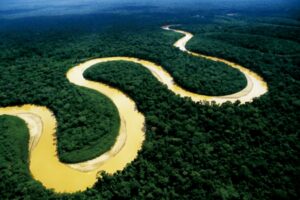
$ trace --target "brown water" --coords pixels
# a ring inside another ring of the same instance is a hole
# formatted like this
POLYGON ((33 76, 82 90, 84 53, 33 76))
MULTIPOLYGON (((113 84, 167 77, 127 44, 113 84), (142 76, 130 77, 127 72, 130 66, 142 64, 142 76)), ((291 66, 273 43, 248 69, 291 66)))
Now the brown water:
MULTIPOLYGON (((58 158, 56 148, 56 121, 51 111, 46 108, 33 105, 25 105, 21 107, 14 107, 0 108, 0 115, 6 114, 16 116, 22 118, 28 125, 30 133, 30 141, 29 146, 30 152, 30 170, 34 178, 42 183, 46 188, 53 189, 57 192, 63 192, 70 193, 84 190, 88 187, 92 187, 97 179, 97 175, 99 171, 105 171, 111 174, 122 169, 136 158, 138 152, 141 148, 145 138, 144 127, 145 120, 143 115, 136 111, 136 105, 130 98, 120 91, 109 86, 101 83, 86 80, 83 76, 83 72, 95 64, 103 62, 118 61, 120 60, 138 63, 147 68, 161 83, 166 85, 173 92, 183 97, 189 97, 194 101, 215 101, 218 103, 222 103, 226 101, 234 101, 239 100, 244 103, 267 92, 267 86, 261 77, 247 69, 237 64, 221 59, 194 53, 186 50, 185 45, 193 36, 189 33, 177 30, 172 30, 186 35, 174 44, 175 46, 192 55, 207 59, 224 63, 241 71, 247 79, 247 87, 240 92, 230 95, 218 97, 201 95, 187 91, 175 84, 172 77, 160 66, 152 62, 136 58, 124 57, 115 57, 95 59, 88 61, 73 68, 68 71, 67 76, 68 80, 73 84, 93 89, 105 95, 112 100, 118 109, 121 120, 121 124, 119 134, 116 142, 112 148, 107 152, 94 159, 85 162, 74 164, 69 164, 61 163, 58 158)), ((171 30, 168 25, 163 29, 171 30)))
MULTIPOLYGON (((84 190, 88 187, 92 187, 97 179, 97 173, 100 171, 105 171, 108 173, 113 173, 119 170, 121 170, 137 156, 137 153, 141 148, 142 143, 144 139, 144 133, 142 129, 144 124, 144 119, 141 114, 129 109, 122 109, 127 112, 125 118, 130 120, 126 124, 125 130, 128 131, 127 137, 119 150, 117 150, 117 154, 110 157, 103 163, 92 170, 85 172, 78 170, 72 168, 66 164, 60 162, 57 156, 55 130, 56 132, 56 121, 51 111, 46 108, 33 105, 25 105, 21 107, 14 107, 0 108, 1 115, 10 115, 20 117, 28 124, 31 142, 29 146, 33 146, 30 151, 30 169, 32 176, 43 184, 46 188, 53 189, 57 192, 65 192, 70 193, 84 190), (32 145, 34 141, 38 144, 35 147, 32 145)), ((116 97, 121 97, 117 92, 116 97)))

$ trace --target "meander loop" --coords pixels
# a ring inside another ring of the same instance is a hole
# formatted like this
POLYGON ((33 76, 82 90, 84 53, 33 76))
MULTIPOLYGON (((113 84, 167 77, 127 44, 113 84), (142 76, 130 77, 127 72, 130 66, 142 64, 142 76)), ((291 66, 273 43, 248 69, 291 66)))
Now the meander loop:
POLYGON ((157 80, 166 85, 170 91, 183 97, 190 97, 194 102, 205 101, 211 102, 214 101, 219 104, 229 101, 234 102, 238 100, 242 103, 249 102, 258 97, 264 94, 268 91, 267 85, 259 75, 237 64, 222 59, 191 52, 186 49, 186 44, 194 36, 190 33, 179 30, 173 29, 168 26, 164 26, 163 29, 184 34, 184 37, 177 41, 174 46, 185 52, 194 56, 218 62, 223 62, 229 66, 237 69, 244 74, 247 80, 247 85, 242 91, 226 96, 209 96, 193 93, 182 88, 176 84, 170 74, 160 66, 152 62, 136 58, 126 57, 114 57, 93 59, 72 68, 67 73, 67 79, 73 84, 95 90, 105 95, 112 100, 118 110, 121 121, 119 134, 113 147, 107 152, 91 160, 74 164, 68 164, 60 162, 56 150, 56 133, 57 122, 52 112, 48 108, 34 105, 27 105, 12 107, 0 108, 0 115, 10 115, 18 117, 24 120, 29 128, 30 138, 29 144, 30 158, 30 170, 33 178, 41 182, 47 188, 62 193, 71 193, 85 190, 89 187, 92 187, 98 179, 100 170, 112 174, 123 169, 137 157, 138 151, 142 148, 142 144, 145 138, 145 119, 143 115, 137 111, 135 102, 125 94, 119 90, 102 83, 86 80, 83 76, 84 71, 88 69, 92 66, 99 63, 115 61, 126 61, 140 64, 144 67, 148 69, 157 80))

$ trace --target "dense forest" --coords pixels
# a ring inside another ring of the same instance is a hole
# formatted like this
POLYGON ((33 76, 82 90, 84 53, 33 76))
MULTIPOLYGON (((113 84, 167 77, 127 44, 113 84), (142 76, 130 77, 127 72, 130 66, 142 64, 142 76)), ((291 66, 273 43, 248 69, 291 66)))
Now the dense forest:
POLYGON ((263 53, 269 53, 277 55, 291 55, 300 54, 300 48, 297 42, 275 38, 256 35, 238 34, 230 32, 228 33, 220 32, 222 33, 211 33, 198 35, 198 39, 197 37, 195 41, 201 42, 199 40, 203 39, 204 40, 208 40, 210 39, 219 41, 224 42, 231 45, 259 51, 263 53))
MULTIPOLYGON (((77 23, 85 24, 79 28, 60 18, 60 26, 53 25, 52 19, 44 20, 39 30, 33 28, 39 23, 33 20, 32 24, 18 31, 13 28, 1 29, 0 51, 0 107, 29 103, 46 106, 53 111, 58 121, 57 137, 59 158, 64 162, 76 162, 92 158, 108 149, 113 143, 119 127, 119 117, 116 108, 108 98, 96 92, 70 84, 65 77, 67 70, 76 65, 92 58, 114 56, 131 56, 152 61, 163 66, 173 77, 178 84, 192 91, 209 95, 224 95, 239 91, 246 85, 245 77, 238 71, 223 64, 192 57, 171 46, 181 35, 159 29, 161 25, 169 23, 183 23, 180 28, 192 32, 196 36, 187 46, 193 51, 224 58, 236 62, 260 74, 268 83, 269 93, 245 105, 226 103, 220 106, 203 102, 199 103, 175 95, 153 77, 149 71, 137 64, 125 62, 112 62, 95 65, 84 74, 87 79, 106 83, 120 89, 127 94, 136 102, 138 110, 146 116, 146 139, 137 158, 123 170, 113 175, 103 174, 94 187, 84 192, 70 195, 58 194, 46 189, 31 177, 28 167, 28 132, 23 121, 14 117, 0 116, 0 199, 204 199, 299 199, 300 159, 299 126, 300 94, 299 45, 300 24, 299 20, 281 16, 280 19, 245 16, 210 15, 200 19, 189 15, 159 15, 152 17, 142 15, 121 17, 113 26, 108 23, 117 21, 114 15, 106 24, 89 20, 102 16, 91 16, 86 19, 90 24, 86 24, 84 20, 77 23)), ((22 24, 26 22, 15 21, 22 24)))
POLYGON ((64 72, 55 69, 58 65, 49 61, 44 65, 40 64, 39 59, 35 58, 28 64, 28 60, 20 61, 13 64, 3 71, 2 76, 0 81, 1 85, 1 107, 5 107, 11 105, 34 104, 44 106, 48 106, 54 113, 58 121, 58 128, 57 132, 58 142, 58 151, 61 160, 69 163, 82 161, 93 158, 98 155, 107 151, 114 143, 111 137, 115 138, 118 133, 120 121, 117 110, 113 103, 106 97, 94 91, 81 88, 70 84, 66 79, 64 72))

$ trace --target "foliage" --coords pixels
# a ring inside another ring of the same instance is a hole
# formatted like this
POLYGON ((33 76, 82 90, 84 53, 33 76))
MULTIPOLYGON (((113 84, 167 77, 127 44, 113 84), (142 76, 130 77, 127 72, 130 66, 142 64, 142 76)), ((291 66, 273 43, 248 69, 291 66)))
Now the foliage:
POLYGON ((199 39, 201 39, 206 40, 207 38, 220 41, 223 42, 234 45, 263 52, 264 53, 270 53, 279 55, 300 54, 300 48, 298 43, 292 41, 269 37, 256 35, 239 34, 233 33, 206 33, 208 34, 198 36, 199 38, 195 38, 195 40, 199 41, 199 39))
POLYGON ((50 59, 45 58, 45 61, 40 60, 41 57, 37 57, 33 51, 24 51, 25 55, 21 56, 14 61, 3 61, 1 66, 3 70, 0 81, 1 86, 0 88, 1 108, 12 105, 35 104, 49 107, 57 118, 58 124, 57 134, 58 142, 58 152, 60 160, 71 163, 82 161, 93 158, 102 153, 110 149, 118 133, 120 121, 117 110, 113 103, 106 97, 94 91, 72 85, 66 80, 64 65, 71 65, 68 62, 59 64, 50 59), (26 59, 28 53, 31 57, 26 59))
POLYGON ((50 192, 46 191, 41 184, 34 180, 30 177, 28 158, 28 151, 29 135, 24 121, 18 118, 9 116, 0 116, 0 128, 1 132, 0 137, 0 172, 0 190, 2 191, 0 194, 0 199, 39 199, 50 194, 50 192))
MULTIPOLYGON (((299 199, 299 154, 300 150, 299 135, 300 86, 299 62, 295 57, 272 55, 277 51, 270 50, 267 56, 256 50, 243 47, 247 37, 236 41, 235 45, 210 38, 208 41, 196 38, 188 45, 192 50, 234 61, 260 74, 268 82, 269 92, 252 103, 243 105, 228 103, 221 106, 196 103, 187 98, 183 99, 175 95, 153 77, 148 70, 137 64, 125 62, 110 62, 95 66, 84 73, 88 79, 107 83, 122 90, 136 102, 139 111, 145 115, 147 128, 145 142, 136 160, 121 171, 112 176, 104 174, 94 187, 82 193, 67 195, 54 194, 50 191, 41 189, 41 184, 29 178, 28 166, 24 159, 29 155, 3 154, 3 149, 9 152, 19 151, 15 146, 19 145, 23 152, 28 148, 24 123, 20 128, 14 123, 23 124, 20 120, 5 117, 0 119, 1 141, 0 146, 1 169, 1 199, 21 198, 26 199, 203 199, 299 199), (11 139, 16 132, 22 132, 24 140, 11 139), (25 186, 29 180, 31 185, 30 191, 25 186)), ((99 122, 104 121, 113 125, 115 121, 114 112, 108 111, 111 117, 105 118, 103 114, 110 106, 95 108, 100 102, 110 102, 91 91, 73 86, 66 81, 65 74, 68 69, 85 60, 95 57, 120 56, 133 56, 157 62, 170 72, 181 85, 194 91, 208 90, 212 94, 219 94, 227 90, 228 83, 214 83, 211 78, 213 72, 217 73, 228 67, 186 55, 170 46, 181 36, 157 29, 161 23, 174 20, 174 16, 168 20, 164 17, 141 21, 136 27, 126 28, 126 19, 122 19, 122 25, 94 33, 74 32, 42 33, 31 39, 31 33, 10 33, 0 44, 2 48, 0 64, 2 70, 0 82, 0 107, 19 104, 32 103, 47 106, 55 112, 59 122, 58 142, 62 144, 69 142, 76 143, 82 138, 78 133, 71 138, 66 132, 75 130, 78 116, 85 116, 89 121, 85 122, 87 139, 94 137, 92 129, 99 129, 99 122), (216 69, 194 77, 199 82, 209 80, 203 88, 193 87, 195 81, 187 78, 211 65, 216 69), (70 104, 69 108, 64 109, 66 102, 70 104), (185 66, 190 65, 195 66, 193 70, 185 66)), ((208 21, 200 25, 195 18, 188 18, 191 24, 184 27, 196 34, 230 31, 238 36, 243 32, 247 34, 258 33, 264 37, 284 38, 298 43, 299 30, 295 28, 256 24, 257 20, 246 17, 225 22, 208 21)), ((242 82, 242 78, 234 71, 228 71, 228 75, 242 82)), ((59 156, 62 157, 68 153, 59 150, 59 156)), ((181 22, 180 15, 175 20, 181 22)))

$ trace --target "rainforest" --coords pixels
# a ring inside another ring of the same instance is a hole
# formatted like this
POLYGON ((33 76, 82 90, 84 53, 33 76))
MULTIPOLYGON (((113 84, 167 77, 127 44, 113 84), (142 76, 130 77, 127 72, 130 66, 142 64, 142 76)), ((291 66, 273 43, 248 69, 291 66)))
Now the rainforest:
POLYGON ((165 0, 161 2, 147 1, 140 3, 126 2, 118 5, 116 0, 111 5, 106 1, 90 6, 94 0, 53 3, 15 0, 8 4, 0 3, 0 191, 0 199, 42 199, 197 199, 218 199, 222 200, 237 199, 300 199, 300 137, 300 67, 300 6, 297 2, 272 4, 269 0, 262 4, 246 1, 226 3, 222 0, 217 0, 206 4, 204 0, 188 0, 184 6, 179 1, 165 0))

